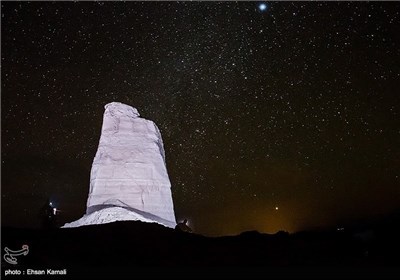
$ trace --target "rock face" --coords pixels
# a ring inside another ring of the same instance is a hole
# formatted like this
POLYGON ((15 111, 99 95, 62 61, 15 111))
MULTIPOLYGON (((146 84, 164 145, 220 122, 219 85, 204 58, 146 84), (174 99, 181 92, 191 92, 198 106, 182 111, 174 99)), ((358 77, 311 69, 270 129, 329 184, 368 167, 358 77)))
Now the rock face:
POLYGON ((74 227, 82 225, 110 222, 118 220, 140 220, 146 222, 150 221, 159 223, 169 227, 175 227, 176 223, 171 192, 171 186, 166 168, 165 155, 160 131, 153 121, 140 118, 136 108, 117 102, 113 102, 106 105, 103 121, 102 131, 99 146, 92 165, 90 183, 90 187, 86 215, 79 220, 64 226, 65 227, 74 227))

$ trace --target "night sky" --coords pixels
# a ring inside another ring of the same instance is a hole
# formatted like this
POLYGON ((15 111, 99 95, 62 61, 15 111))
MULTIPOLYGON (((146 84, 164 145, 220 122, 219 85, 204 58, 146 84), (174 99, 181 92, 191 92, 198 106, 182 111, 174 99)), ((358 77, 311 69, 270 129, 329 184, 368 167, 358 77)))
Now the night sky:
POLYGON ((60 223, 79 219, 85 213, 91 166, 99 141, 105 104, 116 101, 136 107, 143 117, 154 121, 162 132, 177 221, 187 218, 195 232, 208 235, 237 234, 248 229, 271 233, 282 230, 291 232, 322 227, 335 227, 383 218, 400 208, 400 2, 149 2, 57 2, 1 2, 1 100, 2 226, 36 227, 40 225, 39 210, 49 196, 60 210, 60 223))

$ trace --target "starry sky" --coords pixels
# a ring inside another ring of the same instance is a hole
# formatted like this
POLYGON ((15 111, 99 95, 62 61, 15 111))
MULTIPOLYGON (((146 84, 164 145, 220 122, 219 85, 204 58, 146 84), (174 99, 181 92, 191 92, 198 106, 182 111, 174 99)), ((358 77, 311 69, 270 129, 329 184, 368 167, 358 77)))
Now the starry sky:
POLYGON ((117 101, 136 107, 143 117, 154 121, 162 132, 177 221, 186 218, 195 232, 211 236, 236 234, 248 230, 272 233, 282 230, 291 232, 316 228, 333 227, 382 218, 400 207, 400 2, 65 2, 1 2, 1 100, 2 226, 39 227, 39 209, 49 197, 60 210, 59 220, 69 222, 80 218, 85 213, 91 166, 99 140, 105 103, 117 101))

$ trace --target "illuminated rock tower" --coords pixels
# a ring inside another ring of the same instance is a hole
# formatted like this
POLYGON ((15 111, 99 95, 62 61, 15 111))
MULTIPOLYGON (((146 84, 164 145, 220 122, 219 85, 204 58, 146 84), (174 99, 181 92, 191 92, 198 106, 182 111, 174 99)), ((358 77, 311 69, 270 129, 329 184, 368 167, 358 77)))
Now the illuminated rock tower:
POLYGON ((122 220, 140 220, 146 222, 156 222, 173 228, 176 224, 171 191, 171 186, 166 167, 165 156, 161 134, 154 122, 141 118, 136 108, 117 102, 112 102, 105 106, 102 130, 98 149, 92 165, 90 181, 90 188, 87 203, 86 215, 79 220, 65 225, 64 227, 74 227, 89 224, 99 224, 122 220))

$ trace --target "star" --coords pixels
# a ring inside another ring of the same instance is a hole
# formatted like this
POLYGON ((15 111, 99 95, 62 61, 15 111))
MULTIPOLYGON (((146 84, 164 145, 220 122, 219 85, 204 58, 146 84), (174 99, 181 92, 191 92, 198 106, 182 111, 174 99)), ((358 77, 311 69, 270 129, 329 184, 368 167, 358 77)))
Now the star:
POLYGON ((267 4, 263 3, 260 3, 258 6, 258 8, 261 12, 266 11, 268 7, 267 4))

